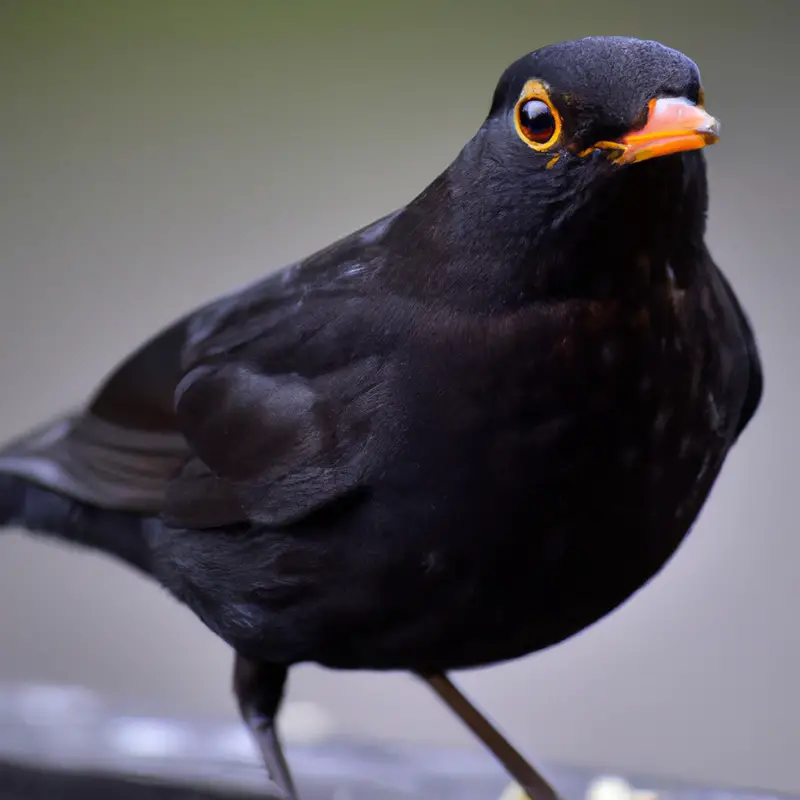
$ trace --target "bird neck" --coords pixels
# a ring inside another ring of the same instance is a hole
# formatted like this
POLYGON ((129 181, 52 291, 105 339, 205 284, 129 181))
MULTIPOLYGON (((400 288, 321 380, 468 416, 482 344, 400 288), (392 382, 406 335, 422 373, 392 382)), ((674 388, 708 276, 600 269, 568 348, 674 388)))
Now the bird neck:
MULTIPOLYGON (((557 253, 559 258, 544 263, 538 271, 541 290, 550 293, 596 297, 638 297, 665 283, 685 289, 706 265, 705 233, 707 206, 707 182, 704 158, 698 153, 686 153, 639 164, 613 179, 591 188, 583 202, 560 213, 545 230, 538 244, 544 254, 557 253)), ((534 251, 533 262, 542 265, 541 257, 534 251)))
MULTIPOLYGON (((414 282, 404 269, 403 283, 433 299, 440 297, 464 306, 486 307, 488 298, 501 310, 544 298, 631 296, 668 281, 686 286, 704 262, 704 235, 707 198, 704 160, 688 153, 635 166, 622 175, 588 184, 585 188, 569 182, 542 181, 540 175, 516 175, 514 183, 483 165, 469 170, 469 160, 439 176, 395 221, 392 232, 408 260, 421 266, 414 282)), ((487 160, 474 158, 481 165, 487 160)))

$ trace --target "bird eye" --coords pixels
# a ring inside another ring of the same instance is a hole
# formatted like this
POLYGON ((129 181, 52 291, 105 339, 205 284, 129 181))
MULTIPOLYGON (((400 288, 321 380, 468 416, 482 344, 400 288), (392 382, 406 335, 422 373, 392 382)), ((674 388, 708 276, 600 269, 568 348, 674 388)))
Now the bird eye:
POLYGON ((546 150, 556 141, 560 132, 560 124, 552 107, 543 100, 536 98, 528 98, 521 101, 517 108, 517 123, 518 131, 530 146, 537 150, 546 150))

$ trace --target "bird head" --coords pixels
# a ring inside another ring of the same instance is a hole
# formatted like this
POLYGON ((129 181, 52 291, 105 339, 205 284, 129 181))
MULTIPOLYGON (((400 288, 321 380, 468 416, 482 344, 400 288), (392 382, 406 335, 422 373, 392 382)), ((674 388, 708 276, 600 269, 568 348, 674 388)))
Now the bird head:
POLYGON ((580 168, 584 174, 613 175, 609 167, 619 168, 670 155, 698 150, 719 139, 719 123, 705 109, 704 94, 698 68, 688 57, 657 42, 615 37, 593 37, 544 47, 516 61, 505 72, 497 85, 485 130, 504 155, 535 171, 558 169, 562 176, 580 168))
POLYGON ((539 289, 554 292, 607 291, 610 267, 653 259, 670 271, 695 261, 703 243, 707 202, 706 170, 702 150, 719 139, 719 123, 707 112, 699 69, 689 57, 658 42, 622 37, 590 37, 551 45, 524 55, 505 70, 496 86, 488 116, 451 166, 415 203, 415 222, 450 258, 449 277, 464 272, 462 260, 452 256, 460 250, 467 265, 492 263, 495 283, 534 280, 539 289))

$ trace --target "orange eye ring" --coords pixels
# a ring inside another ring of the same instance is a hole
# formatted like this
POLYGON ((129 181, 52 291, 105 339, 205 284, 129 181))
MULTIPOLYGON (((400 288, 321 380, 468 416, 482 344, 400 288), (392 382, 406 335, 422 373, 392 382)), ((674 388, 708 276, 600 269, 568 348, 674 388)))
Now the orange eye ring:
POLYGON ((562 128, 561 119, 552 102, 546 89, 540 81, 529 81, 524 86, 515 109, 515 127, 518 135, 528 146, 537 151, 544 152, 552 148, 560 139, 562 128))

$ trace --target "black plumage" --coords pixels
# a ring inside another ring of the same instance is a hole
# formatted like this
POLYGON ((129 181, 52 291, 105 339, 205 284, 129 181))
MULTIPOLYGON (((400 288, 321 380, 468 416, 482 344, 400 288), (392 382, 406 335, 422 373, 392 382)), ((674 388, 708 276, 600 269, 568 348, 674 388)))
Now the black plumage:
MULTIPOLYGON (((597 36, 543 48, 515 62, 500 79, 487 118, 450 167, 411 203, 300 262, 191 313, 146 345, 111 375, 87 407, 0 450, 0 520, 105 549, 152 575, 238 653, 236 686, 243 714, 256 731, 273 778, 293 792, 272 725, 288 666, 306 661, 347 669, 408 670, 427 677, 449 703, 445 671, 513 659, 565 640, 619 606, 664 566, 690 529, 730 450, 759 406, 762 390, 761 362, 747 317, 704 243, 708 191, 702 147, 719 132, 704 110, 699 71, 688 57, 654 42, 597 36)), ((532 794, 548 788, 486 736, 482 736, 532 794)))

